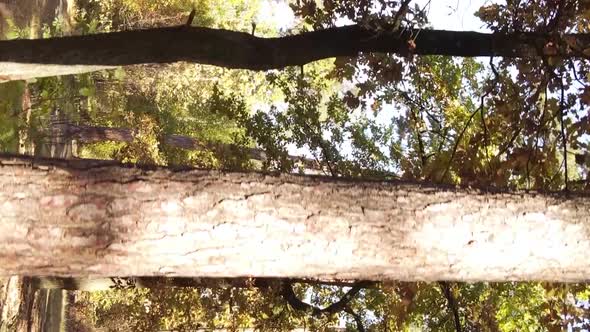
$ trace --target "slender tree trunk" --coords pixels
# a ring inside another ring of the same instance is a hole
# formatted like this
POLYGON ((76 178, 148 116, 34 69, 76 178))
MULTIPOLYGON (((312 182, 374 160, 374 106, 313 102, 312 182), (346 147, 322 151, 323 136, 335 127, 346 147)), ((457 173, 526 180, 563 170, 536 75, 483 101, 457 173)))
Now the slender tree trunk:
POLYGON ((0 320, 0 332, 25 332, 30 331, 30 327, 33 322, 31 318, 35 293, 27 277, 22 277, 14 276, 9 278, 8 282, 4 286, 5 288, 3 294, 4 295, 1 315, 0 320))
POLYGON ((28 157, 2 156, 0 160, 0 274, 72 276, 141 276, 266 277, 384 280, 445 280, 482 281, 529 280, 586 281, 590 270, 590 200, 584 195, 545 195, 537 193, 499 193, 397 182, 367 182, 320 177, 286 176, 278 177, 255 173, 226 173, 206 170, 154 168, 120 165, 110 161, 33 159, 28 157))
POLYGON ((34 293, 32 307, 30 317, 30 331, 43 331, 42 329, 44 317, 45 307, 45 296, 43 291, 38 291, 33 287, 33 291, 34 293))
POLYGON ((30 142, 29 133, 31 114, 31 93, 27 83, 24 89, 21 104, 21 111, 19 115, 20 120, 18 136, 19 138, 18 153, 20 154, 33 155, 35 149, 34 144, 30 142))
POLYGON ((496 33, 490 34, 464 31, 420 30, 405 29, 401 32, 377 32, 358 25, 350 25, 277 38, 260 38, 247 33, 226 30, 184 26, 45 39, 0 41, 0 81, 66 74, 69 69, 76 73, 115 66, 151 63, 165 63, 185 61, 231 68, 266 70, 301 65, 321 59, 342 56, 355 56, 361 52, 371 52, 426 55, 444 55, 466 57, 482 56, 529 57, 544 55, 558 55, 566 57, 583 56, 584 50, 590 46, 590 34, 568 34, 561 36, 538 33, 496 33))

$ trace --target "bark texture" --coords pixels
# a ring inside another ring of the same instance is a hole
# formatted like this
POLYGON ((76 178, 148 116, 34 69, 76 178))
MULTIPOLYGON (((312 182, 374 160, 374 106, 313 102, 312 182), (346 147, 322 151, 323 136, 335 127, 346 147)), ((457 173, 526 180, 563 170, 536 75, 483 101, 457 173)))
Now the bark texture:
POLYGON ((32 326, 35 322, 31 319, 35 296, 35 290, 33 289, 28 277, 22 277, 14 276, 9 278, 7 283, 3 285, 3 289, 2 310, 0 320, 0 332, 23 332, 32 331, 32 326))
POLYGON ((64 74, 62 65, 72 66, 75 72, 85 72, 84 66, 93 66, 89 70, 125 65, 185 61, 240 69, 265 70, 301 65, 317 60, 341 56, 354 56, 362 52, 385 52, 406 55, 410 53, 420 55, 443 55, 467 57, 481 56, 532 57, 543 55, 572 57, 583 56, 586 48, 590 47, 590 35, 586 34, 498 33, 489 34, 465 31, 419 30, 406 29, 401 32, 377 32, 358 25, 351 25, 275 38, 260 38, 247 33, 226 30, 184 26, 34 40, 18 40, 0 41, 0 80, 23 79, 28 75, 19 72, 23 65, 30 66, 29 75, 39 71, 45 76, 49 75, 49 70, 57 70, 64 74), (50 65, 55 66, 44 68, 37 65, 50 65))
POLYGON ((583 281, 590 279, 590 262, 587 258, 590 247, 590 201, 587 196, 569 196, 517 193, 500 193, 395 182, 369 182, 338 180, 323 177, 275 176, 252 173, 234 173, 189 169, 180 170, 119 165, 109 161, 32 159, 27 157, 1 156, 0 164, 0 274, 72 276, 131 276, 274 277, 362 280, 451 280, 477 281, 528 280, 583 281))

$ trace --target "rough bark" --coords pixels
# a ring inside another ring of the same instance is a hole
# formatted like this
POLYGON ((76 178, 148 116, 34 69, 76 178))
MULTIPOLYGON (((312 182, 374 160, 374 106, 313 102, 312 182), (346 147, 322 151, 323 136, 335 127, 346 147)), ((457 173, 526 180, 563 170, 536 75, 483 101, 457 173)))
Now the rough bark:
POLYGON ((0 275, 111 276, 291 277, 296 278, 384 280, 455 280, 474 281, 533 280, 584 281, 589 279, 590 225, 590 200, 588 196, 529 193, 506 193, 395 182, 366 182, 302 176, 274 176, 252 173, 224 173, 215 171, 124 166, 108 161, 32 159, 28 157, 2 156, 0 160, 0 275))
POLYGON ((0 41, 0 80, 26 79, 28 75, 49 76, 51 70, 56 70, 55 75, 64 74, 64 67, 46 67, 38 65, 71 66, 77 73, 86 70, 85 66, 93 66, 89 70, 125 65, 185 61, 240 69, 265 70, 301 65, 317 60, 341 56, 355 56, 361 52, 371 52, 426 55, 443 55, 467 57, 482 56, 523 57, 533 57, 541 55, 583 56, 584 50, 590 46, 590 34, 567 34, 562 36, 538 33, 481 33, 465 31, 419 30, 406 29, 401 32, 377 32, 358 25, 351 25, 275 38, 260 38, 247 33, 226 30, 184 26, 34 40, 18 40, 0 41), (546 47, 550 41, 557 47, 546 47))
POLYGON ((35 293, 27 277, 20 277, 14 276, 9 278, 9 280, 5 285, 3 304, 0 320, 0 332, 8 331, 25 332, 29 331, 32 324, 31 316, 35 293))

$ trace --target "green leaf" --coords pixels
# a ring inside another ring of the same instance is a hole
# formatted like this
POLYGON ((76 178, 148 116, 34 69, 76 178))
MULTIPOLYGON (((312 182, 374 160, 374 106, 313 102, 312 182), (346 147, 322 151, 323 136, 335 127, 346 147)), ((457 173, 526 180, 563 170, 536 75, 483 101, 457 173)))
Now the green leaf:
POLYGON ((115 79, 120 81, 124 79, 126 76, 126 72, 123 68, 119 67, 120 68, 115 69, 113 74, 115 79))
POLYGON ((273 308, 272 306, 272 311, 273 315, 278 315, 282 312, 282 308, 279 306, 274 306, 273 308))
POLYGON ((88 87, 84 87, 79 90, 79 94, 83 96, 88 97, 93 96, 95 91, 94 90, 94 89, 88 87))

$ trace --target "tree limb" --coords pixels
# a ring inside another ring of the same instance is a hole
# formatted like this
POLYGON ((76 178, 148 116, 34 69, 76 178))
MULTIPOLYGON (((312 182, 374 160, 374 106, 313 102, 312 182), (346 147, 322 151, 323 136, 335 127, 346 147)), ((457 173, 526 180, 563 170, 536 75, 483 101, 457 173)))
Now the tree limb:
POLYGON ((563 151, 564 165, 564 175, 565 183, 564 190, 566 193, 569 189, 568 165, 567 146, 567 140, 566 129, 564 123, 564 119, 566 110, 565 101, 565 89, 562 74, 559 78, 560 84, 560 95, 559 110, 560 130, 562 138, 563 151))
POLYGON ((459 314, 458 308, 456 300, 451 291, 449 283, 443 281, 438 283, 439 284, 447 301, 449 309, 453 315, 455 328, 456 332, 461 332, 462 330, 459 314))
POLYGON ((357 331, 360 332, 364 332, 366 331, 361 317, 360 316, 360 315, 353 311, 350 307, 347 307, 343 310, 347 313, 352 316, 355 321, 357 327, 357 331))
POLYGON ((366 288, 374 284, 373 282, 366 281, 362 281, 353 285, 351 289, 338 301, 323 309, 312 305, 303 301, 298 298, 293 289, 293 283, 289 282, 284 282, 281 294, 282 296, 294 309, 302 311, 310 311, 314 316, 318 317, 322 315, 331 315, 341 311, 345 310, 351 300, 364 288, 366 288))
POLYGON ((401 4, 399 9, 394 17, 393 22, 393 31, 397 31, 400 27, 403 20, 403 18, 407 12, 409 4, 412 0, 404 0, 401 4))
MULTIPOLYGON (((266 70, 301 65, 322 59, 341 56, 355 56, 362 52, 388 53, 424 55, 443 55, 467 57, 484 56, 523 57, 527 58, 545 55, 542 47, 557 37, 553 34, 539 33, 482 33, 466 31, 422 30, 406 29, 399 33, 378 33, 360 25, 337 27, 274 38, 262 38, 243 32, 182 25, 173 27, 32 40, 25 39, 0 41, 0 79, 4 81, 35 74, 49 76, 39 65, 57 65, 78 66, 71 70, 83 71, 84 66, 104 67, 151 63, 168 63, 181 61, 252 70, 266 70), (413 40, 415 47, 409 50, 408 40, 413 40), (22 73, 26 68, 33 72, 22 73)), ((561 37, 566 38, 577 45, 583 46, 590 45, 590 34, 566 34, 561 37)), ((579 57, 580 53, 568 52, 566 48, 561 48, 552 56, 579 57)), ((61 68, 63 74, 68 68, 61 68)))

